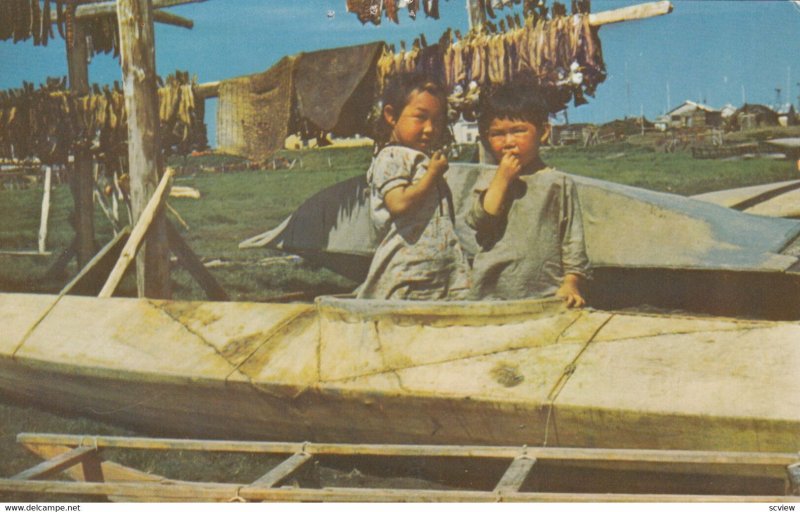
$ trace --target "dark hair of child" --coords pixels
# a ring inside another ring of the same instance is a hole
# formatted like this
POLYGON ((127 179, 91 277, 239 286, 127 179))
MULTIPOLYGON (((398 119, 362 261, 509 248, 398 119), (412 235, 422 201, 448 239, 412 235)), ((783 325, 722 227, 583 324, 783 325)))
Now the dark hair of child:
POLYGON ((384 88, 375 131, 376 148, 380 149, 389 143, 392 131, 392 126, 388 124, 383 115, 383 109, 390 104, 398 117, 410 100, 413 92, 427 92, 437 98, 443 110, 442 115, 443 123, 447 123, 447 98, 445 90, 439 83, 422 73, 410 72, 392 76, 384 88))
POLYGON ((557 112, 565 107, 565 99, 555 89, 543 87, 530 80, 521 80, 482 90, 479 102, 479 111, 478 128, 482 142, 487 145, 488 141, 487 134, 492 121, 496 119, 504 119, 526 121, 540 128, 547 122, 550 113, 557 112))

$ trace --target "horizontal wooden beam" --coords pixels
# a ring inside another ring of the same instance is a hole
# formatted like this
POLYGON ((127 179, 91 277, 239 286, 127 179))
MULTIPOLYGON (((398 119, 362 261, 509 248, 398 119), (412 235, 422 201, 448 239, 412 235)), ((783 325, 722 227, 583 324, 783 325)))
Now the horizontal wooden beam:
MULTIPOLYGON (((332 488, 315 489, 303 488, 263 488, 243 487, 239 484, 204 483, 172 481, 164 484, 156 483, 105 482, 101 483, 59 481, 35 481, 0 479, 0 492, 49 493, 82 495, 116 496, 132 501, 136 498, 152 501, 228 501, 237 500, 295 502, 320 501, 353 502, 454 502, 458 501, 479 502, 498 502, 498 494, 486 491, 407 489, 332 488)), ((765 503, 787 503, 787 496, 634 494, 530 492, 505 495, 500 497, 501 501, 522 502, 634 502, 765 503)))
POLYGON ((170 13, 166 11, 156 10, 153 13, 153 21, 161 23, 185 28, 192 29, 195 23, 190 19, 170 13))
POLYGON ((209 82, 202 84, 197 85, 193 87, 193 91, 196 97, 205 98, 218 97, 219 93, 220 81, 215 81, 213 82, 209 82))
POLYGON ((15 480, 31 480, 45 478, 57 474, 70 467, 80 463, 96 451, 94 448, 81 446, 73 449, 50 459, 46 460, 39 464, 12 477, 15 480))
MULTIPOLYGON (((370 455, 383 456, 516 458, 523 451, 521 446, 395 445, 240 441, 200 440, 106 436, 84 436, 80 435, 20 433, 17 437, 18 442, 26 444, 46 444, 76 446, 89 441, 93 446, 106 447, 163 450, 178 449, 182 450, 221 451, 248 453, 284 453, 289 454, 303 452, 313 455, 370 455)), ((783 467, 800 461, 800 455, 796 453, 762 452, 730 452, 636 449, 584 448, 534 447, 527 446, 524 451, 527 457, 542 460, 673 463, 680 464, 745 464, 779 466, 783 467)))
POLYGON ((664 15, 672 12, 673 8, 672 3, 666 0, 635 5, 617 9, 595 13, 589 15, 589 22, 591 26, 599 26, 621 22, 639 20, 664 15))
MULTIPOLYGON (((103 16, 116 15, 116 1, 104 1, 102 2, 92 3, 79 5, 75 11, 75 17, 80 20, 103 16)), ((207 0, 153 0, 153 9, 159 9, 193 3, 205 2, 207 0)), ((57 22, 57 12, 51 11, 51 22, 57 22)))

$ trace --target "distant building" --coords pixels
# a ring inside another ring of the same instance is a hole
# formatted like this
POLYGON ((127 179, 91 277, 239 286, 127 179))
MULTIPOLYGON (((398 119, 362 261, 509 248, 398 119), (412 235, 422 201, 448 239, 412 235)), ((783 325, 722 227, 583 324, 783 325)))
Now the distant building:
POLYGON ((579 143, 585 145, 595 131, 594 125, 583 123, 573 123, 575 124, 551 125, 550 142, 553 145, 566 145, 579 143))
POLYGON ((787 103, 780 106, 779 107, 776 112, 778 116, 778 122, 780 126, 792 126, 797 124, 797 119, 796 112, 794 107, 792 103, 787 103))
POLYGON ((656 119, 655 127, 662 131, 669 129, 692 128, 712 128, 722 126, 722 112, 706 105, 688 100, 681 105, 666 114, 656 119))
POLYGON ((453 133, 456 144, 465 144, 474 143, 479 140, 479 133, 477 121, 467 121, 460 117, 453 125, 453 133))
POLYGON ((769 107, 761 104, 745 104, 739 108, 733 118, 737 127, 741 130, 748 130, 761 127, 776 126, 779 124, 778 113, 769 107))

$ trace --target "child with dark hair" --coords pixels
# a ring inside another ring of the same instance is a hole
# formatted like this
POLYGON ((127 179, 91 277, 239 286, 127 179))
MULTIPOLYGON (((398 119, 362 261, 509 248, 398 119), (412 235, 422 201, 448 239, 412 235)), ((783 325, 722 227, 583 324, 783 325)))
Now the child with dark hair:
POLYGON ((541 159, 539 148, 549 135, 548 113, 558 110, 560 100, 546 90, 526 82, 503 85, 481 98, 479 128, 482 143, 499 163, 497 170, 489 179, 476 184, 473 206, 466 219, 468 224, 475 229, 480 249, 473 264, 471 297, 479 299, 513 299, 554 296, 562 298, 568 307, 581 307, 585 305, 583 285, 590 271, 584 243, 581 212, 574 182, 568 175, 547 166, 541 159))
POLYGON ((420 74, 397 75, 385 88, 376 140, 378 151, 367 173, 370 190, 370 211, 373 225, 381 241, 370 266, 367 278, 358 291, 358 298, 433 300, 465 298, 469 289, 468 266, 455 232, 454 209, 450 190, 443 177, 448 168, 448 161, 439 149, 446 133, 446 96, 441 86, 420 74))

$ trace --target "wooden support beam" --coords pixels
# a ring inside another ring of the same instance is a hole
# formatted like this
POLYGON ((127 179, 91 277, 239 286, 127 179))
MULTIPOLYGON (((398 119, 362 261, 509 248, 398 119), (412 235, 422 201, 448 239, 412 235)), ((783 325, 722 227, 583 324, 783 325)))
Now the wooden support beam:
MULTIPOLYGON (((76 250, 77 259, 79 268, 85 266, 91 259, 95 251, 94 207, 93 202, 94 178, 92 171, 92 156, 87 148, 76 147, 73 154, 74 158, 72 171, 70 175, 70 187, 72 192, 74 205, 74 226, 77 241, 76 250)), ((81 96, 89 94, 90 90, 88 67, 88 47, 86 41, 84 23, 76 20, 73 24, 74 35, 72 46, 66 44, 69 84, 70 90, 81 96)))
MULTIPOLYGON (((159 113, 157 92, 152 0, 117 0, 117 6, 120 40, 120 54, 126 110, 128 118, 128 154, 132 209, 134 220, 137 225, 156 189, 161 169, 163 169, 159 129, 159 113)), ((166 232, 166 219, 157 207, 152 213, 154 217, 148 220, 149 227, 147 239, 136 260, 137 276, 137 291, 139 297, 168 299, 171 295, 169 272, 169 249, 166 232)), ((136 228, 130 238, 135 239, 136 228)))
POLYGON ((250 487, 263 488, 269 488, 276 487, 282 482, 298 470, 313 457, 309 454, 302 452, 294 454, 251 484, 250 487))
POLYGON ((520 456, 515 458, 509 466, 499 482, 494 489, 494 493, 512 493, 519 492, 522 486, 529 475, 537 459, 526 456, 520 456))
POLYGON ((195 23, 190 19, 170 13, 166 11, 160 11, 158 10, 153 12, 154 21, 175 26, 192 29, 195 23))
POLYGON ((77 447, 69 451, 47 460, 12 477, 12 479, 19 480, 31 480, 45 478, 57 474, 70 467, 80 463, 95 452, 95 449, 91 447, 77 447))
POLYGON ((39 253, 44 254, 46 251, 46 242, 48 227, 48 223, 50 204, 51 183, 52 169, 50 166, 45 166, 44 190, 40 218, 40 226, 38 240, 38 249, 39 253))
POLYGON ((121 231, 98 252, 60 292, 59 297, 68 294, 74 290, 87 292, 97 285, 93 284, 97 276, 95 270, 102 266, 108 260, 109 256, 122 251, 120 245, 127 241, 131 231, 130 226, 125 226, 121 231))
MULTIPOLYGON (((128 482, 107 482, 101 483, 54 481, 25 481, 0 478, 0 492, 48 493, 78 495, 118 496, 127 501, 189 501, 193 502, 238 500, 292 502, 326 501, 343 502, 495 502, 499 499, 496 493, 484 491, 409 489, 329 488, 317 489, 293 488, 263 488, 243 487, 239 484, 185 482, 175 481, 164 483, 128 482)), ((502 497, 502 501, 519 502, 578 502, 593 503, 597 502, 746 503, 786 503, 786 496, 742 495, 713 495, 562 493, 545 493, 516 493, 502 497)))
POLYGON ((193 87, 193 91, 196 97, 201 98, 207 98, 218 97, 219 93, 220 81, 216 81, 212 82, 209 82, 202 84, 197 85, 193 87))
MULTIPOLYGON (((101 2, 77 5, 75 13, 75 18, 79 20, 83 20, 116 14, 116 1, 101 2)), ((205 2, 207 0, 153 0, 152 4, 154 9, 161 9, 180 5, 205 2)), ((57 22, 57 14, 54 10, 51 14, 51 22, 57 22)))
POLYGON ((175 226, 170 222, 166 220, 167 234, 170 249, 174 255, 178 258, 178 262, 186 269, 204 290, 209 299, 217 301, 226 301, 230 300, 229 296, 183 238, 175 226))
POLYGON ((622 8, 590 14, 589 19, 590 25, 596 27, 621 22, 637 20, 664 15, 672 12, 673 8, 671 2, 665 0, 635 5, 622 8))
POLYGON ((110 298, 121 280, 127 268, 136 255, 154 221, 157 216, 166 197, 170 182, 174 171, 168 168, 150 200, 143 210, 124 247, 119 259, 98 296, 102 298, 110 298))

